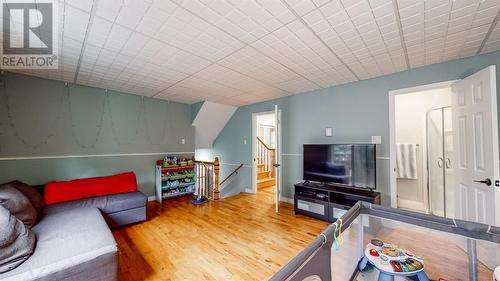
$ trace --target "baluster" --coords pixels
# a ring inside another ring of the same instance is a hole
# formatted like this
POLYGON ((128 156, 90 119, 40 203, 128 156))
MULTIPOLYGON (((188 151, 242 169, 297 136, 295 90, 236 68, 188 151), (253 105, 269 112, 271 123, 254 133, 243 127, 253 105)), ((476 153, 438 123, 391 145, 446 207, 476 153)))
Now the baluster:
POLYGON ((266 161, 265 156, 266 150, 265 152, 265 147, 263 146, 262 156, 263 162, 264 172, 266 169, 266 161))
POLYGON ((266 166, 266 171, 269 171, 269 161, 268 156, 269 152, 267 148, 266 148, 265 152, 266 166))
POLYGON ((200 167, 201 171, 200 172, 201 177, 200 184, 200 197, 203 197, 204 181, 204 164, 201 164, 200 167))
POLYGON ((266 154, 267 168, 268 166, 267 170, 270 171, 270 152, 271 151, 267 150, 266 154))
POLYGON ((205 163, 204 165, 204 169, 203 173, 204 177, 203 186, 203 197, 206 198, 206 193, 207 177, 207 167, 205 163))
POLYGON ((205 185, 205 198, 207 198, 209 185, 209 167, 207 164, 205 167, 205 178, 206 176, 205 185))
POLYGON ((258 142, 257 145, 258 149, 257 150, 257 161, 258 159, 257 163, 260 164, 260 152, 261 154, 260 150, 261 152, 260 142, 258 142))
POLYGON ((269 162, 267 158, 267 154, 268 152, 266 147, 266 150, 264 152, 264 158, 266 161, 266 166, 265 164, 266 170, 270 170, 268 168, 269 162))
POLYGON ((219 200, 219 178, 220 166, 218 157, 216 157, 214 161, 214 200, 219 200))

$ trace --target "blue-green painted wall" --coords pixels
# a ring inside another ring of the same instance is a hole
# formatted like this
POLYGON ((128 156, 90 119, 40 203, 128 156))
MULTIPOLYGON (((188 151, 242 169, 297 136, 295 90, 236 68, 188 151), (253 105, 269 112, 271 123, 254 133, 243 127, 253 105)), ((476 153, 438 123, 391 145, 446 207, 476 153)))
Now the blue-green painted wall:
MULTIPOLYGON (((378 157, 389 157, 389 111, 388 91, 398 89, 463 78, 483 68, 493 64, 500 66, 500 51, 489 54, 422 67, 377 78, 342 85, 256 104, 240 107, 215 141, 213 154, 221 157, 221 161, 225 163, 243 163, 250 166, 252 162, 251 147, 252 126, 251 113, 273 110, 275 103, 282 109, 282 123, 283 155, 282 165, 283 173, 283 196, 292 197, 293 184, 302 180, 302 156, 286 154, 301 154, 303 143, 365 142, 370 142, 372 135, 382 135, 382 144, 378 146, 378 157), (334 127, 334 136, 330 138, 324 136, 324 127, 334 127), (246 138, 248 144, 243 144, 246 138)), ((390 205, 389 184, 389 159, 377 159, 377 180, 378 190, 383 193, 382 200, 383 205, 390 205)), ((496 83, 500 82, 499 76, 496 83)))
POLYGON ((178 156, 192 157, 194 149, 194 130, 191 124, 193 112, 190 105, 149 98, 95 88, 70 84, 67 88, 62 82, 10 73, 6 73, 0 79, 0 183, 16 179, 22 180, 32 184, 42 184, 52 180, 61 180, 106 175, 133 170, 137 175, 140 189, 149 196, 154 194, 154 161, 161 158, 163 152, 189 152, 178 156), (136 152, 140 155, 118 156, 98 156, 105 154, 130 154, 136 152), (41 159, 5 159, 5 158, 41 157, 41 159), (54 156, 70 156, 85 156, 87 157, 50 158, 54 156), (181 144, 184 137, 186 144, 181 144))

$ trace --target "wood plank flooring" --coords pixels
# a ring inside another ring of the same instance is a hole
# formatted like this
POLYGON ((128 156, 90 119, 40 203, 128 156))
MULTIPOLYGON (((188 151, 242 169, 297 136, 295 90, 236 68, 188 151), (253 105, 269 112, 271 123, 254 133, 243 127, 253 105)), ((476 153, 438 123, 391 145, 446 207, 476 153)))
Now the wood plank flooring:
POLYGON ((314 239, 329 224, 300 215, 294 216, 292 204, 282 203, 280 215, 274 212, 273 192, 271 187, 256 194, 242 194, 229 198, 196 206, 191 203, 187 197, 169 200, 160 205, 150 201, 148 208, 148 221, 114 230, 113 232, 119 248, 120 280, 265 280, 269 278, 314 239))

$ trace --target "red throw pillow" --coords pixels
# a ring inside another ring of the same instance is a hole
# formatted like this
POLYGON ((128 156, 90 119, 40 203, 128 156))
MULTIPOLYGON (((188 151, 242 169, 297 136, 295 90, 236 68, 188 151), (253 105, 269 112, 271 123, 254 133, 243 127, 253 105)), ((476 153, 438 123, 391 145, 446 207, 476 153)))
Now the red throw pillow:
POLYGON ((79 179, 68 181, 62 181, 58 182, 56 181, 50 182, 45 186, 44 195, 46 205, 62 202, 75 200, 85 198, 121 193, 133 192, 137 191, 137 183, 135 174, 132 172, 125 173, 109 176, 79 179))

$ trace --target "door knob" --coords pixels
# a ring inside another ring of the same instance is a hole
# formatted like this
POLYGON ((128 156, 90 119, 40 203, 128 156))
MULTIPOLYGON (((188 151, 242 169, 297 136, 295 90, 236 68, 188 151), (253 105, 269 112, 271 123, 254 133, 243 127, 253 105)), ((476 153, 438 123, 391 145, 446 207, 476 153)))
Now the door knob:
POLYGON ((474 182, 486 184, 487 186, 491 186, 492 182, 491 179, 487 178, 484 180, 474 180, 474 182))
POLYGON ((442 168, 443 164, 443 158, 441 157, 439 157, 437 161, 437 164, 438 168, 442 168))

